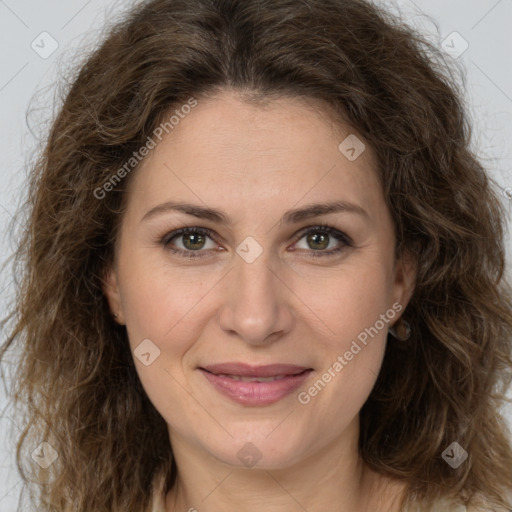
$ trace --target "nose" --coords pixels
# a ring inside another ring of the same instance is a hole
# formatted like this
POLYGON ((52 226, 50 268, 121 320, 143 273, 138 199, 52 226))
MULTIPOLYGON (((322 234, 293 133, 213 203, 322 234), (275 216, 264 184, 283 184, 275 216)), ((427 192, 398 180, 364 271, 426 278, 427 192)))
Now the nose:
POLYGON ((231 336, 237 336, 246 343, 255 346, 264 346, 276 341, 291 330, 294 318, 290 300, 293 294, 286 284, 286 278, 276 265, 272 269, 265 252, 254 261, 249 263, 237 255, 235 258, 234 267, 228 275, 225 284, 225 298, 222 304, 219 319, 221 328, 231 336))

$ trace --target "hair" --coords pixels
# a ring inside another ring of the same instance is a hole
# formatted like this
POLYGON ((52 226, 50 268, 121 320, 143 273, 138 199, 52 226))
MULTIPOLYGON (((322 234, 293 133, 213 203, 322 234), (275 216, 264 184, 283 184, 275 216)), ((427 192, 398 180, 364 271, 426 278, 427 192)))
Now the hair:
POLYGON ((401 506, 431 507, 437 498, 455 496, 459 503, 506 507, 512 474, 511 436, 501 412, 512 377, 512 293, 505 276, 504 213, 494 183, 470 148, 472 132, 459 86, 438 47, 393 15, 364 0, 152 0, 135 5, 107 34, 99 47, 78 67, 56 115, 44 148, 33 165, 24 210, 28 215, 13 258, 14 275, 21 276, 11 314, 3 321, 10 326, 0 354, 0 360, 11 346, 19 350, 12 399, 25 407, 24 429, 17 439, 16 462, 25 486, 36 489, 38 511, 147 511, 151 505, 148 491, 158 475, 164 475, 165 491, 173 486, 177 473, 165 421, 149 400, 139 380, 128 343, 126 329, 113 321, 102 287, 105 271, 113 261, 114 245, 126 203, 126 188, 136 168, 106 190, 105 184, 146 143, 166 114, 190 100, 228 89, 241 93, 247 101, 268 101, 281 96, 316 100, 365 139, 377 156, 379 176, 395 226, 397 259, 409 253, 419 265, 413 294, 404 314, 413 331, 407 343, 389 339, 379 377, 360 413, 359 454, 373 470, 407 483, 401 506), (31 458, 21 453, 46 439, 58 453, 57 461, 34 477, 22 466, 31 458), (455 440, 470 454, 466 462, 453 470, 440 455, 455 440))

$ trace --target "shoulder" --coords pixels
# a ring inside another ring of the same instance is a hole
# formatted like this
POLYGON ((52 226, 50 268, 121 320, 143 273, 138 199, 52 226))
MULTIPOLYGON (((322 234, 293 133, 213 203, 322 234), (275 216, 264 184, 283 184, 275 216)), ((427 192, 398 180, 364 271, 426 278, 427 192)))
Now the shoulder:
POLYGON ((508 512, 512 512, 512 509, 499 509, 499 511, 498 510, 494 508, 490 508, 486 506, 468 506, 467 508, 467 512, 508 512))
POLYGON ((477 494, 477 499, 479 502, 472 505, 468 505, 467 512, 512 512, 512 489, 509 489, 505 497, 510 508, 504 509, 500 508, 498 511, 495 507, 488 504, 486 506, 487 500, 482 496, 477 494))
MULTIPOLYGON (((512 508, 510 511, 503 509, 497 510, 486 505, 481 502, 465 506, 453 498, 444 497, 436 501, 433 506, 432 510, 436 512, 512 512, 512 508)), ((408 508, 403 512, 416 512, 420 509, 413 508, 408 508)))

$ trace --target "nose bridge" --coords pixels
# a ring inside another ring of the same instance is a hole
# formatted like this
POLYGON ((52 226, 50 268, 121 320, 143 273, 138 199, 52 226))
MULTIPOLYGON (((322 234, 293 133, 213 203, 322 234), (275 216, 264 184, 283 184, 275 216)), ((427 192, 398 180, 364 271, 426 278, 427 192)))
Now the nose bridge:
MULTIPOLYGON (((244 252, 240 252, 241 256, 236 257, 233 270, 230 274, 227 292, 220 316, 222 328, 227 331, 235 332, 245 341, 252 344, 259 344, 267 342, 271 335, 277 332, 286 331, 289 327, 289 322, 291 317, 286 304, 286 294, 283 289, 284 285, 275 275, 276 270, 272 269, 269 255, 265 251, 254 259, 244 257, 244 252)), ((246 247, 242 242, 238 251, 243 251, 246 247)), ((246 254, 255 248, 251 247, 246 254)))

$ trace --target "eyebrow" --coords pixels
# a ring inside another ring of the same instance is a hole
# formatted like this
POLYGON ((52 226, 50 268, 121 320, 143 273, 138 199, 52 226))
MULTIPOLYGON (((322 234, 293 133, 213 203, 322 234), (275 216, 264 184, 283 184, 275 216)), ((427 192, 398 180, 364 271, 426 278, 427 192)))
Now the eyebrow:
MULTIPOLYGON (((361 207, 355 204, 344 201, 334 201, 334 202, 310 204, 304 207, 287 211, 282 217, 282 221, 287 224, 295 224, 311 218, 323 215, 342 212, 357 214, 369 219, 368 213, 361 207)), ((141 222, 146 221, 156 216, 175 211, 187 214, 201 219, 205 219, 219 224, 228 226, 232 225, 232 221, 226 213, 220 210, 187 203, 173 201, 169 201, 153 207, 142 217, 141 222)))

